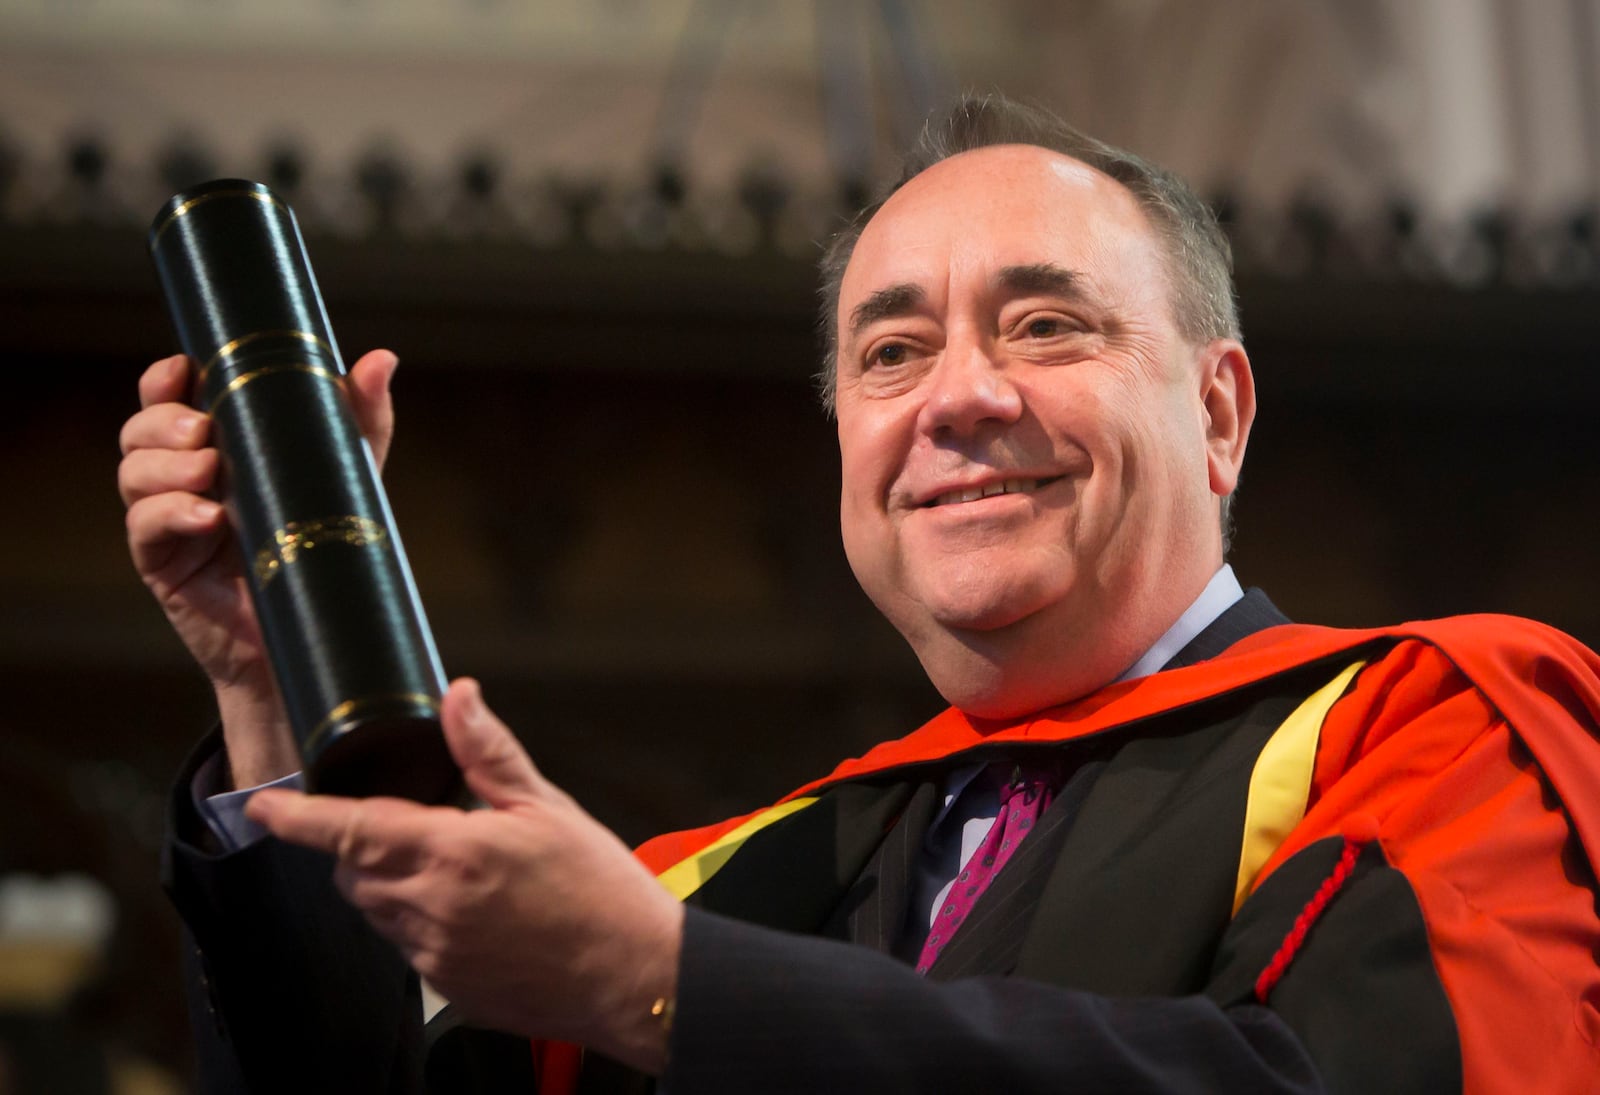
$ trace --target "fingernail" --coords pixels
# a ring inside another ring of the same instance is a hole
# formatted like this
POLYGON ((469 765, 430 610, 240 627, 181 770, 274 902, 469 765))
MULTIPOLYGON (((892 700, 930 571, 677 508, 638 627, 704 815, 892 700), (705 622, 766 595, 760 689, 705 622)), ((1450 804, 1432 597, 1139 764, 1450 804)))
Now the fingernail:
POLYGON ((221 508, 218 503, 207 500, 200 500, 194 504, 192 512, 197 521, 208 522, 216 518, 221 508))
POLYGON ((206 421, 205 416, 197 413, 190 413, 180 416, 177 425, 179 430, 186 434, 197 434, 206 421))

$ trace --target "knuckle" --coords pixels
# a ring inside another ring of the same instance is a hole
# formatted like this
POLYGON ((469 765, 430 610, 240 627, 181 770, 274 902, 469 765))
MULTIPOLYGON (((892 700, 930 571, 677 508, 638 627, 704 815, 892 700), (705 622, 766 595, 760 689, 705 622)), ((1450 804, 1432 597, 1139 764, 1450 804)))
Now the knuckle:
POLYGON ((359 800, 348 812, 338 835, 335 852, 337 859, 358 868, 365 866, 362 860, 362 854, 365 850, 362 838, 364 818, 367 810, 367 802, 359 800))
POLYGON ((155 538, 151 535, 153 519, 152 511, 154 501, 146 496, 130 500, 125 513, 125 525, 130 541, 141 544, 155 538))
POLYGON ((459 885, 471 882, 479 871, 474 850, 469 841, 454 838, 431 850, 430 859, 435 869, 452 884, 459 885))
POLYGON ((418 974, 431 981, 438 980, 446 968, 442 958, 435 950, 425 947, 420 947, 413 952, 411 959, 411 964, 418 974))
POLYGON ((125 456, 119 465, 118 477, 119 487, 127 501, 183 488, 186 484, 178 480, 168 461, 163 460, 160 453, 149 449, 136 449, 125 456))
POLYGON ((147 546, 169 538, 172 534, 172 499, 169 495, 161 494, 152 495, 147 492, 135 491, 136 495, 127 507, 125 518, 125 525, 130 542, 137 546, 147 546))
POLYGON ((437 896, 427 901, 427 914, 432 924, 437 926, 440 931, 446 935, 452 931, 458 931, 464 926, 465 910, 463 902, 456 894, 437 896))
POLYGON ((391 897, 374 894, 370 887, 359 887, 351 901, 363 914, 387 935, 396 939, 412 939, 415 933, 412 911, 391 897))
POLYGON ((132 470, 125 459, 119 466, 117 476, 117 485, 119 494, 125 506, 131 507, 140 496, 134 481, 132 470))
POLYGON ((164 391, 162 368, 164 362, 159 362, 154 365, 141 377, 138 388, 141 406, 147 408, 160 401, 164 391))

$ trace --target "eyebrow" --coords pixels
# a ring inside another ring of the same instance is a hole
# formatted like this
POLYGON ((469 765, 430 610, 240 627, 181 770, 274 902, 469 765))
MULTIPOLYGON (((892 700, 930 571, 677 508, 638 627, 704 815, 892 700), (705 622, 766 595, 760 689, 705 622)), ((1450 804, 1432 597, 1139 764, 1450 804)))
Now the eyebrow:
MULTIPOLYGON (((1009 292, 1051 294, 1078 299, 1085 297, 1087 292, 1082 275, 1053 262, 1006 266, 999 272, 998 285, 1009 292)), ((848 335, 853 338, 875 321, 911 314, 926 301, 926 295, 920 286, 912 283, 899 283, 874 292, 852 310, 848 335)))
POLYGON ((852 310, 848 334, 853 338, 863 329, 878 320, 910 314, 923 304, 927 296, 920 287, 911 283, 901 283, 874 292, 852 310))
POLYGON ((1051 294, 1075 298, 1086 297, 1086 287, 1080 274, 1053 263, 1040 263, 1005 267, 1000 272, 998 280, 999 287, 1013 292, 1051 294))

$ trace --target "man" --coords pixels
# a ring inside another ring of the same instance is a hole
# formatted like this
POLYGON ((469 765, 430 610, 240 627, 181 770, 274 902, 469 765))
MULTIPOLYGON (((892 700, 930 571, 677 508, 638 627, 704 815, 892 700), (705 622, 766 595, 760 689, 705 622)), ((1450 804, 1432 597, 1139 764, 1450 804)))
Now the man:
MULTIPOLYGON (((861 585, 909 641, 952 710, 752 816, 652 841, 634 855, 541 776, 468 680, 451 685, 442 718, 453 753, 488 810, 469 812, 261 790, 247 796, 249 824, 202 822, 194 797, 283 778, 296 764, 216 506, 203 499, 217 468, 202 419, 181 405, 184 361, 157 362, 140 382, 144 408, 124 428, 121 479, 135 564, 217 686, 223 739, 202 748, 180 782, 167 878, 195 940, 196 1027, 210 1086, 278 1090, 290 1083, 391 1090, 559 1090, 626 1090, 644 1074, 669 1091, 1593 1090, 1600 1030, 1594 862, 1600 839, 1594 735, 1600 698, 1596 658, 1573 641, 1523 621, 1457 620, 1358 634, 1289 625, 1259 593, 1243 595, 1224 561, 1224 528, 1254 415, 1254 385, 1233 314, 1226 244, 1202 206, 1177 180, 1029 110, 977 99, 932 128, 898 188, 838 241, 829 256, 830 390, 840 430, 843 542, 861 585), (422 1033, 413 968, 453 1003, 422 1033)), ((378 351, 352 367, 349 394, 379 455, 388 445, 391 356, 378 351)))

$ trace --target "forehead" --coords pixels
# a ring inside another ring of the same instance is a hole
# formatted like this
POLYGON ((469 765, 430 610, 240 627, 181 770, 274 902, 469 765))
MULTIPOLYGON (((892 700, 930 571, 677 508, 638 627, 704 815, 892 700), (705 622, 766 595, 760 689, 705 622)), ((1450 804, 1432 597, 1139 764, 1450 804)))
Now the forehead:
POLYGON ((871 219, 854 248, 841 285, 840 316, 845 317, 854 301, 891 285, 916 285, 933 296, 943 296, 953 286, 972 281, 992 282, 1003 269, 1051 262, 1083 275, 1086 281, 1112 292, 1132 284, 1164 281, 1157 241, 1142 208, 1126 188, 1103 173, 1075 159, 1035 146, 1008 145, 977 149, 937 163, 900 188, 871 219))

